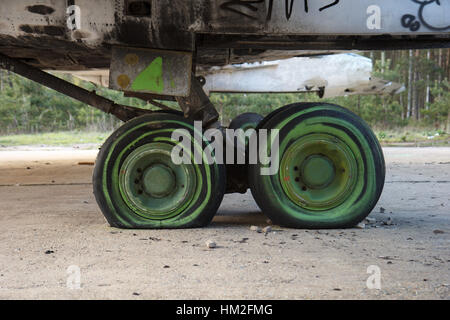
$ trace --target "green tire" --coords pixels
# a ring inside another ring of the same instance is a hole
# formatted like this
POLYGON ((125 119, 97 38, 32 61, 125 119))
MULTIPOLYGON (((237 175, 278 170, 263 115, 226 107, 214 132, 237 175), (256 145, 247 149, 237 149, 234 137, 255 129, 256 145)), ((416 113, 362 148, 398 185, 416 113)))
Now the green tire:
POLYGON ((243 113, 233 119, 229 126, 230 129, 235 129, 233 130, 241 129, 245 132, 246 130, 251 129, 256 129, 258 125, 264 118, 264 117, 256 113, 243 113))
POLYGON ((111 226, 121 228, 140 228, 144 229, 161 228, 187 228, 202 227, 210 223, 222 201, 225 190, 225 166, 216 163, 208 164, 203 151, 211 146, 201 133, 196 133, 202 140, 199 144, 195 139, 193 123, 177 114, 165 113, 156 113, 136 118, 129 121, 111 135, 102 147, 97 158, 93 179, 95 197, 105 217, 111 226), (187 152, 192 164, 174 164, 171 156, 173 149, 179 142, 172 140, 172 133, 179 129, 185 130, 185 136, 191 145, 191 150, 187 152), (193 159, 194 149, 201 152, 202 164, 196 164, 193 159))
MULTIPOLYGON (((352 227, 364 219, 373 209, 382 193, 385 177, 385 164, 382 150, 376 137, 366 123, 352 112, 339 106, 323 103, 298 103, 283 107, 273 112, 260 123, 258 129, 277 129, 279 137, 279 171, 272 175, 261 175, 261 169, 268 166, 260 164, 249 166, 249 184, 255 200, 264 213, 275 223, 283 226, 295 228, 341 228, 352 227)), ((269 155, 271 153, 270 145, 267 145, 269 155)))

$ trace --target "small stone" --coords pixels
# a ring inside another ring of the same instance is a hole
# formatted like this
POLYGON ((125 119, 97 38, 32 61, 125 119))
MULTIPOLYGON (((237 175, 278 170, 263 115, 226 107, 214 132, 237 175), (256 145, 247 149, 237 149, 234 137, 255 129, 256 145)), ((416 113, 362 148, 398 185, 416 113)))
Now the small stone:
POLYGON ((169 268, 171 267, 168 265, 165 265, 162 267, 166 269, 169 268))
POLYGON ((133 295, 136 296, 140 296, 140 293, 134 292, 133 295))
POLYGON ((365 220, 367 224, 375 224, 377 221, 375 218, 367 217, 365 220))
POLYGON ((271 232, 272 231, 272 227, 270 226, 266 226, 266 227, 262 229, 262 232, 266 233, 266 234, 271 232))
POLYGON ((380 208, 380 213, 384 213, 385 212, 385 208, 381 207, 380 208))
POLYGON ((51 250, 47 250, 46 252, 45 250, 45 254, 50 255, 48 254, 52 254, 55 252, 51 250))
POLYGON ((262 229, 258 226, 251 226, 250 229, 251 231, 255 231, 259 233, 263 232, 262 231, 262 229))
POLYGON ((432 232, 435 234, 444 234, 445 232, 441 230, 437 230, 439 229, 435 230, 432 232))
POLYGON ((389 226, 393 224, 393 220, 390 216, 384 223, 384 224, 389 226))
POLYGON ((356 226, 356 228, 361 229, 365 229, 365 223, 361 222, 360 224, 359 222, 356 226))
POLYGON ((212 249, 217 247, 217 244, 213 241, 210 240, 206 242, 206 244, 207 248, 212 249))

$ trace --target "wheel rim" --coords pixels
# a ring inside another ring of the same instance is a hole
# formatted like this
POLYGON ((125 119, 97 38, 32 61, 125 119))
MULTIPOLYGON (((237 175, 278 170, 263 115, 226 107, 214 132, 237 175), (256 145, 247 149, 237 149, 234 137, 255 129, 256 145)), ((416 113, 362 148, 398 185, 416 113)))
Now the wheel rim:
POLYGON ((154 220, 160 220, 169 219, 178 215, 188 206, 195 196, 197 181, 195 170, 191 165, 174 165, 171 159, 171 153, 173 145, 166 143, 150 143, 138 148, 128 155, 121 167, 119 179, 119 187, 121 196, 129 208, 142 217, 154 220))
POLYGON ((281 160, 279 177, 284 192, 293 203, 303 208, 311 210, 327 210, 335 207, 342 203, 352 192, 357 182, 357 162, 350 148, 341 140, 334 136, 327 134, 310 134, 299 139, 290 145, 284 153, 281 160))

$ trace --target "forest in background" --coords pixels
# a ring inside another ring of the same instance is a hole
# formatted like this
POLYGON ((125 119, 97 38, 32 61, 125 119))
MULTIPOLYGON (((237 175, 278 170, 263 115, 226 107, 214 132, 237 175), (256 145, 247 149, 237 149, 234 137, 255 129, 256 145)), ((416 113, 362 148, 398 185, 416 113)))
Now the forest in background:
MULTIPOLYGON (((404 84, 407 90, 395 96, 385 95, 352 96, 327 99, 321 99, 314 93, 302 94, 213 94, 211 99, 220 111, 222 123, 227 124, 237 115, 246 112, 255 112, 265 115, 274 110, 287 104, 304 101, 323 101, 341 105, 355 112, 377 130, 392 130, 406 128, 425 130, 434 130, 441 133, 450 132, 450 81, 450 49, 436 49, 430 50, 385 51, 362 53, 374 61, 374 76, 404 84)), ((121 125, 120 121, 93 108, 14 74, 0 70, 0 135, 27 134, 64 131, 84 131, 109 132, 121 125)), ((65 75, 66 79, 113 100, 118 103, 154 109, 143 101, 131 98, 125 98, 122 93, 96 87, 92 84, 65 75)), ((174 103, 169 104, 176 108, 174 103)))

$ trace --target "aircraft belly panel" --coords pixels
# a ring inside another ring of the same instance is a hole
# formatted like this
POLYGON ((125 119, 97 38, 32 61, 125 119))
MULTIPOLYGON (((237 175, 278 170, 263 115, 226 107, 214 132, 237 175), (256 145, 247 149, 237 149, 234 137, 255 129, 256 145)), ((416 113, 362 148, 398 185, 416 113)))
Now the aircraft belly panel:
POLYGON ((194 31, 212 33, 226 33, 230 32, 282 35, 290 34, 295 35, 345 35, 414 34, 424 34, 444 32, 450 32, 450 0, 439 0, 423 1, 423 5, 413 0, 402 0, 398 1, 384 0, 294 0, 280 1, 274 0, 246 1, 214 0, 211 5, 212 9, 207 19, 207 23, 197 23, 194 31))
POLYGON ((107 68, 110 63, 112 46, 121 46, 193 52, 197 53, 195 61, 198 66, 209 66, 278 59, 284 51, 287 58, 297 55, 293 50, 303 50, 305 55, 318 50, 358 50, 450 47, 450 0, 428 0, 423 2, 411 0, 285 0, 149 0, 145 1, 125 0, 70 0, 66 1, 48 0, 1 0, 0 5, 0 53, 17 58, 41 69, 72 70, 82 70, 94 68, 107 68), (78 10, 68 8, 76 5, 78 10), (74 19, 78 11, 79 20, 74 19))

